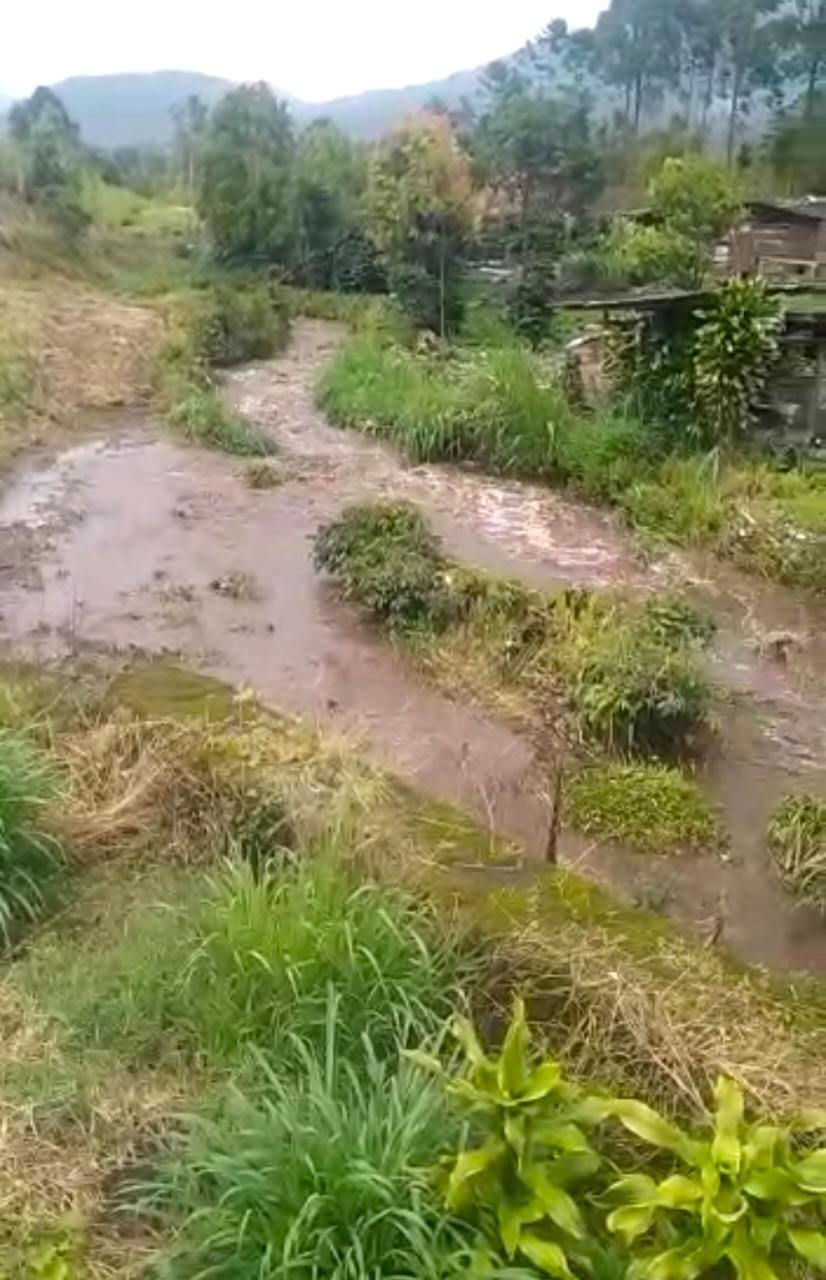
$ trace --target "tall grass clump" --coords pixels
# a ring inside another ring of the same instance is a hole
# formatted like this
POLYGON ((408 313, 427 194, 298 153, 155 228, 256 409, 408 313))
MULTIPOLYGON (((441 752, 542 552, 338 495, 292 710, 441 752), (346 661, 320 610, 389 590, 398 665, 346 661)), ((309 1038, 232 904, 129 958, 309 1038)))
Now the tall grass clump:
POLYGON ((45 810, 56 798, 58 790, 57 778, 53 770, 27 738, 10 730, 0 730, 0 950, 15 940, 21 928, 35 920, 48 905, 65 863, 57 839, 41 830, 40 822, 45 810))
POLYGON ((566 788, 565 805, 569 819, 580 831, 623 844, 647 853, 666 854, 715 850, 722 844, 722 835, 719 820, 696 781, 672 766, 657 762, 635 761, 609 761, 591 765, 573 777, 566 788))
POLYGON ((509 472, 549 476, 555 473, 554 434, 570 410, 552 378, 543 376, 540 364, 530 353, 513 344, 488 351, 466 348, 449 356, 440 351, 420 355, 371 331, 354 338, 340 351, 326 371, 319 388, 319 402, 337 424, 392 438, 416 460, 469 459, 509 472))
POLYGON ((355 1062, 335 1037, 344 1020, 332 1000, 327 1007, 325 1042, 318 1046, 299 1039, 292 1044, 300 1070, 288 1080, 265 1065, 261 1097, 235 1091, 217 1117, 193 1119, 181 1155, 163 1171, 145 1198, 146 1206, 175 1230, 175 1242, 163 1272, 173 1280, 209 1275, 219 1280, 282 1280, 295 1276, 323 1276, 338 1280, 377 1280, 384 1277, 439 1277, 468 1259, 469 1230, 440 1211, 428 1185, 428 1169, 442 1143, 458 1131, 440 1088, 394 1056, 387 1060, 368 1037, 355 1062))
POLYGON ((104 959, 91 969, 82 953, 64 975, 57 1012, 73 1040, 114 1051, 129 1061, 152 1061, 165 1054, 195 1058, 219 1070, 248 1063, 252 1051, 285 1068, 292 1063, 296 1037, 316 1048, 323 1043, 331 999, 337 1014, 339 1047, 357 1060, 366 1034, 377 1050, 431 1033, 455 1001, 465 967, 452 941, 424 931, 422 918, 404 901, 370 883, 355 886, 331 851, 304 849, 298 866, 257 866, 244 859, 233 860, 216 875, 177 889, 170 900, 144 906, 109 947, 104 959))
POLYGON ((795 897, 826 914, 826 802, 811 795, 788 796, 771 816, 767 831, 767 842, 772 862, 782 883, 795 897))

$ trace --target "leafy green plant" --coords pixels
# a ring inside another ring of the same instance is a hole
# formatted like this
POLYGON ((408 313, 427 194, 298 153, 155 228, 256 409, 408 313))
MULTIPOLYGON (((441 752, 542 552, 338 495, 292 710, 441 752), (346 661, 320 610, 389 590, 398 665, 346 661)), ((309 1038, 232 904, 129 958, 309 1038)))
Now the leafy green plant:
POLYGON ((218 390, 207 381, 184 381, 168 413, 169 421, 189 440, 239 457, 263 457, 274 453, 274 446, 267 436, 254 425, 247 422, 226 407, 218 390))
POLYGON ((8 946, 21 926, 36 919, 46 905, 64 867, 63 855, 56 839, 38 829, 38 820, 59 791, 54 771, 26 738, 10 730, 0 730, 0 945, 8 946))
POLYGON ((826 913, 826 802, 810 795, 788 796, 771 816, 767 830, 767 843, 774 866, 783 884, 798 898, 826 913))
POLYGON ((210 365, 225 367, 244 361, 269 357, 282 348, 287 341, 289 324, 286 305, 273 295, 265 283, 252 277, 242 277, 237 280, 223 280, 198 294, 193 302, 192 339, 197 356, 210 365))
POLYGON ((608 762, 591 766, 572 777, 564 801, 569 819, 579 830, 628 845, 645 852, 665 854, 717 849, 723 841, 719 819, 695 781, 674 767, 654 762, 608 762))
POLYGON ((694 402, 699 436, 706 444, 730 447, 742 437, 749 423, 755 400, 778 353, 777 335, 781 322, 781 313, 777 301, 769 295, 762 280, 728 280, 718 289, 709 303, 700 313, 692 350, 694 402))
MULTIPOLYGON (((470 1113, 470 1133, 458 1153, 443 1157, 440 1173, 447 1208, 476 1220, 488 1238, 497 1240, 508 1258, 531 1262, 541 1273, 556 1277, 571 1277, 571 1264, 581 1263, 596 1244, 589 1234, 586 1216, 588 1191, 603 1162, 589 1139, 588 1129, 602 1117, 603 1101, 587 1097, 578 1086, 564 1079, 560 1064, 552 1059, 533 1061, 523 1002, 518 999, 498 1058, 492 1059, 484 1052, 471 1023, 462 1017, 454 1022, 454 1032, 464 1057, 462 1074, 446 1076, 446 1093, 470 1113)), ((423 1067, 442 1074, 440 1063, 425 1053, 410 1054, 423 1067)))
MULTIPOLYGON (((665 1177, 643 1172, 628 1173, 613 1184, 608 1197, 617 1205, 607 1219, 607 1226, 632 1248, 633 1258, 629 1274, 642 1280, 691 1280, 698 1275, 773 1278, 780 1267, 787 1275, 809 1267, 826 1267, 826 1236, 822 1231, 826 1194, 826 1148, 798 1150, 796 1126, 745 1121, 743 1093, 732 1080, 721 1076, 715 1088, 715 1110, 710 1131, 689 1135, 640 1101, 622 1100, 611 1103, 611 1112, 632 1134, 676 1159, 686 1172, 665 1171, 665 1177)), ((814 1117, 814 1127, 823 1129, 826 1116, 814 1117)))
POLYGON ((343 589, 344 595, 361 603, 394 631, 443 627, 451 615, 453 600, 446 574, 447 564, 435 539, 416 510, 404 503, 354 505, 320 531, 315 544, 316 566, 331 573, 343 589))

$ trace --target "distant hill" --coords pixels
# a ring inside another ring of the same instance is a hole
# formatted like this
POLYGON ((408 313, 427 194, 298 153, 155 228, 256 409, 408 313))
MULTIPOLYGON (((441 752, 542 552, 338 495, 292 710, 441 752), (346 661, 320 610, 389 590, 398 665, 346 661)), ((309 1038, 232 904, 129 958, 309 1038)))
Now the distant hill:
MULTIPOLYGON (((79 123, 83 137, 91 146, 110 147, 140 143, 167 143, 172 135, 171 108, 193 93, 211 107, 234 86, 232 81, 195 72, 174 70, 154 72, 71 77, 51 86, 63 102, 72 118, 79 123)), ((471 96, 479 83, 480 69, 456 73, 442 80, 397 89, 377 90, 320 103, 306 103, 274 89, 288 100, 297 119, 304 121, 327 116, 354 136, 366 139, 378 137, 403 119, 405 115, 437 95, 451 105, 457 105, 463 96, 471 96)), ((0 112, 3 108, 3 97, 0 93, 0 112)))
POLYGON ((172 133, 171 108, 191 94, 196 94, 210 107, 234 86, 231 81, 195 72, 173 71, 71 77, 51 86, 80 128, 84 140, 94 146, 110 147, 140 143, 168 141, 172 133))

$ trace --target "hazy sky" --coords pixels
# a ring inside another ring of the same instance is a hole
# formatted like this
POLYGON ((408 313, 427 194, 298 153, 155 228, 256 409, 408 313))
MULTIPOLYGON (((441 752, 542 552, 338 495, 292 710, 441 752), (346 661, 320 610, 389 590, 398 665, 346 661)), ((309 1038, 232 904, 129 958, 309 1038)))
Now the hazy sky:
POLYGON ((558 15, 577 25, 590 24, 603 4, 596 0, 281 0, 143 0, 130 5, 113 0, 26 0, 10 7, 0 48, 0 88, 15 95, 29 92, 38 83, 48 83, 76 74, 173 69, 196 70, 235 79, 262 79, 307 100, 319 100, 372 88, 399 86, 442 77, 452 71, 476 66, 513 50, 558 15))

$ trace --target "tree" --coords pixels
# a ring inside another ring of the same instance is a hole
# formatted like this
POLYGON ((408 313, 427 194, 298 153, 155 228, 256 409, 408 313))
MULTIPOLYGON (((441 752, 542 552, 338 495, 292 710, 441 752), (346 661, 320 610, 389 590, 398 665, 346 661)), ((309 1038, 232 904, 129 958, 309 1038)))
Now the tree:
POLYGON ((182 102, 172 108, 171 112, 175 126, 175 151, 178 163, 179 171, 183 179, 187 194, 191 199, 196 187, 197 167, 206 129, 208 117, 208 108, 196 94, 191 94, 182 102))
POLYGON ((461 265, 461 254, 474 221, 474 199, 469 159, 459 148, 449 121, 445 117, 423 113, 412 117, 377 150, 370 166, 367 197, 368 214, 372 234, 387 264, 391 282, 419 326, 433 328, 443 337, 456 324, 461 310, 457 286, 461 265))
POLYGON ((293 164, 295 147, 288 107, 274 96, 266 83, 243 85, 225 96, 214 110, 205 134, 197 206, 219 254, 228 259, 269 261, 287 264, 294 241, 294 193, 293 164))
POLYGON ((700 283, 717 242, 734 226, 741 214, 741 198, 735 181, 723 165, 707 157, 689 154, 679 158, 668 158, 649 186, 649 194, 654 214, 669 231, 683 237, 693 248, 695 282, 700 283))
POLYGON ((783 113, 774 122, 767 141, 766 151, 770 165, 789 193, 826 192, 826 148, 823 141, 826 136, 826 90, 820 90, 810 99, 806 94, 802 107, 792 113, 783 113))
POLYGON ((378 289, 383 282, 374 247, 360 226, 360 205, 366 185, 367 164, 364 149, 355 144, 328 119, 311 122, 298 139, 296 162, 296 215, 297 235, 294 271, 299 282, 317 287, 351 290, 378 289))
POLYGON ((20 161, 18 191, 27 200, 42 204, 61 224, 68 233, 75 234, 82 229, 88 219, 81 206, 81 194, 84 154, 78 127, 71 119, 59 97, 49 88, 40 85, 29 98, 15 105, 9 114, 9 133, 17 147, 20 161))
POLYGON ((596 72, 605 82, 621 89, 624 96, 625 119, 631 122, 635 133, 639 131, 643 111, 667 84, 675 82, 678 65, 679 41, 673 7, 662 0, 611 0, 609 7, 598 18, 594 33, 591 63, 596 72))
POLYGON ((718 0, 722 37, 722 57, 721 86, 729 102, 726 148, 727 163, 732 164, 735 156, 738 126, 742 115, 749 110, 754 92, 778 89, 783 77, 783 62, 779 45, 785 29, 784 24, 773 21, 782 0, 718 0))

